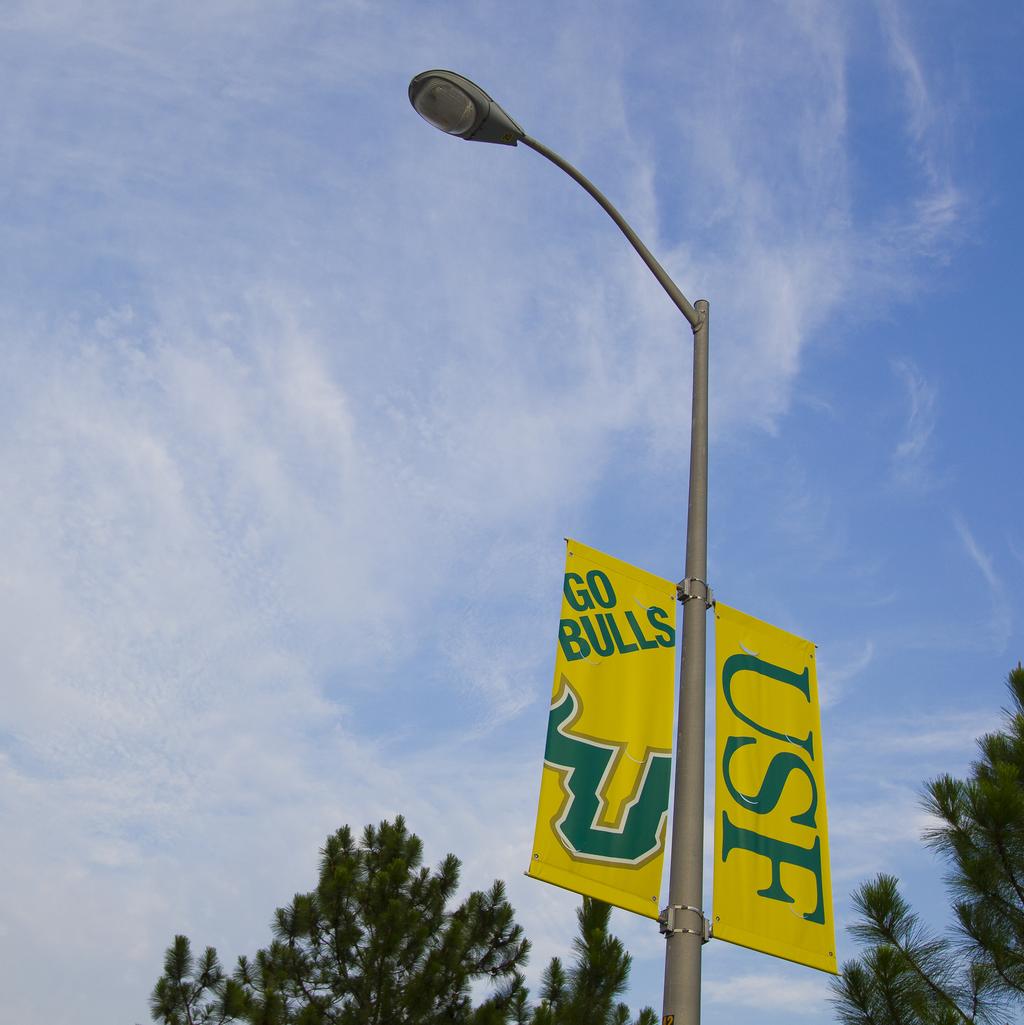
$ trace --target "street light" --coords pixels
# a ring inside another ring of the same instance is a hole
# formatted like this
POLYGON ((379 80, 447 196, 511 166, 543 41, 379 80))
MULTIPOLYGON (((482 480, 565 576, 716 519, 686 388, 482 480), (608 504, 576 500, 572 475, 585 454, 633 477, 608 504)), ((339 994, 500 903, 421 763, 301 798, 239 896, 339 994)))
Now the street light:
POLYGON ((420 115, 440 131, 468 140, 516 146, 520 142, 542 155, 579 183, 609 214, 692 327, 694 341, 689 485, 686 539, 685 577, 677 592, 684 606, 676 746, 668 911, 665 924, 666 946, 663 1019, 680 1025, 700 1025, 701 950, 709 929, 703 910, 703 845, 706 637, 706 612, 712 601, 707 582, 708 348, 708 302, 702 299, 692 306, 612 203, 574 167, 549 148, 529 137, 487 93, 465 77, 446 70, 431 70, 413 77, 409 87, 409 100, 420 115))
POLYGON ((417 75, 410 84, 409 91, 410 101, 418 113, 429 123, 443 132, 469 140, 514 145, 525 136, 522 130, 479 86, 464 77, 449 71, 434 70, 417 75))

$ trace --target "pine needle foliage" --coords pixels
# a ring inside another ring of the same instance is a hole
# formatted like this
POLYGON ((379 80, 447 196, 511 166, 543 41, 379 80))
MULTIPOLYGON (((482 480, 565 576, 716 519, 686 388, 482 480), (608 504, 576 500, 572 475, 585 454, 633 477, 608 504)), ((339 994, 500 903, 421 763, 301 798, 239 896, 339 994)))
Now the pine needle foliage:
POLYGON ((432 870, 422 865, 422 844, 401 817, 366 828, 358 842, 346 825, 328 838, 322 850, 318 884, 312 892, 300 894, 273 915, 271 943, 252 958, 240 957, 231 975, 224 971, 212 946, 197 959, 186 936, 177 936, 165 954, 164 970, 149 999, 152 1019, 165 1025, 227 1025, 238 1021, 257 1025, 583 1025, 656 1025, 654 1012, 646 1007, 632 1023, 627 1005, 616 1002, 628 983, 631 961, 620 940, 608 933, 610 906, 586 898, 577 914, 579 933, 573 944, 574 961, 568 970, 554 957, 543 974, 539 1003, 532 1007, 521 971, 530 949, 499 880, 450 909, 459 884, 460 861, 451 853, 432 870), (483 989, 487 995, 478 1003, 473 995, 483 989))
POLYGON ((850 929, 867 947, 861 957, 845 964, 833 988, 838 1017, 846 1025, 976 1025, 1005 1021, 1006 1012, 1024 1003, 1024 668, 1019 664, 1007 677, 1011 701, 1001 729, 978 739, 979 757, 964 780, 945 774, 925 784, 922 804, 937 823, 924 834, 925 843, 945 861, 955 921, 948 935, 931 935, 899 892, 897 879, 884 874, 862 885, 852 898, 860 920, 850 929))
POLYGON ((274 912, 272 942, 251 959, 240 957, 231 978, 225 976, 211 947, 197 963, 184 936, 175 937, 151 998, 152 1019, 170 1025, 213 1025, 240 1020, 258 1025, 450 1025, 504 1025, 524 983, 518 969, 525 962, 529 948, 499 880, 489 890, 474 892, 453 910, 448 910, 458 888, 460 862, 450 854, 433 870, 422 865, 422 844, 401 818, 366 828, 358 842, 347 825, 328 838, 321 852, 319 883, 313 892, 296 895, 290 904, 274 912), (490 997, 474 1006, 470 988, 481 979, 492 983, 490 997))
MULTIPOLYGON (((631 958, 619 939, 608 932, 611 906, 585 896, 577 914, 578 936, 573 940, 574 961, 572 966, 567 972, 559 958, 553 958, 543 973, 539 1004, 534 1010, 530 1025, 633 1025, 628 1006, 616 1000, 626 988, 631 968, 631 958)), ((646 1006, 638 1015, 634 1025, 655 1025, 657 1019, 652 1009, 646 1006)))

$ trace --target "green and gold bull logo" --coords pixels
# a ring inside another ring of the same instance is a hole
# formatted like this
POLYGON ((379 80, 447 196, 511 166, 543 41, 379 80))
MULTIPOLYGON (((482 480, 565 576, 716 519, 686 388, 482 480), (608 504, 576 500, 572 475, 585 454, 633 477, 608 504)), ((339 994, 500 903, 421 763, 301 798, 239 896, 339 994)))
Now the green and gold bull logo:
POLYGON ((580 733, 573 728, 582 714, 582 701, 564 674, 549 715, 544 764, 559 773, 564 799, 551 825, 572 859, 623 865, 641 866, 661 851, 667 814, 671 769, 671 752, 649 747, 645 750, 635 785, 613 820, 609 820, 606 793, 609 783, 626 752, 626 744, 611 742, 580 733))

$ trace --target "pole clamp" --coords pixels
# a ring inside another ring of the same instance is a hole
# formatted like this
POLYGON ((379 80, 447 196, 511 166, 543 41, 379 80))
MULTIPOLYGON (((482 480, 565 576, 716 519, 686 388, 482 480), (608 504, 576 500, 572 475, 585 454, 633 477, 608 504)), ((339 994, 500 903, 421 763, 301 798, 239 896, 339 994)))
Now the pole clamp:
POLYGON ((684 604, 688 601, 696 598, 703 601, 708 610, 714 605, 714 596, 712 591, 705 581, 695 577, 686 577, 677 584, 677 600, 684 604))
POLYGON ((668 938, 673 935, 682 933, 700 936, 702 944, 707 943, 712 936, 712 928, 711 923, 705 916, 701 909, 686 905, 670 905, 662 910, 658 920, 660 933, 668 938), (683 913, 696 914, 700 920, 700 929, 687 928, 678 923, 683 913))

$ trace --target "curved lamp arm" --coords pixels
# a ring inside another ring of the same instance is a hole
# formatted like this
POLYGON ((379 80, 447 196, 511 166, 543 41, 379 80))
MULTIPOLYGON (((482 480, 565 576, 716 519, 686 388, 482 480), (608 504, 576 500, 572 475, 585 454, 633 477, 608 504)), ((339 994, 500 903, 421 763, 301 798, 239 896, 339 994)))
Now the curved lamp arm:
POLYGON ((696 332, 702 319, 699 313, 683 294, 658 261, 650 252, 625 219, 601 191, 587 178, 572 165, 554 151, 527 135, 522 135, 518 141, 542 155, 571 177, 593 197, 613 220, 650 270, 673 302, 696 332))

